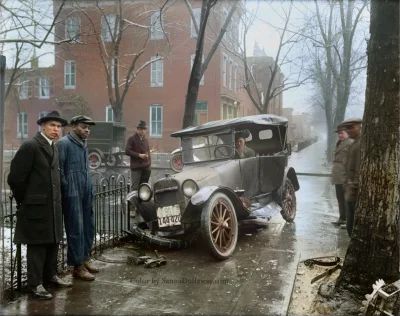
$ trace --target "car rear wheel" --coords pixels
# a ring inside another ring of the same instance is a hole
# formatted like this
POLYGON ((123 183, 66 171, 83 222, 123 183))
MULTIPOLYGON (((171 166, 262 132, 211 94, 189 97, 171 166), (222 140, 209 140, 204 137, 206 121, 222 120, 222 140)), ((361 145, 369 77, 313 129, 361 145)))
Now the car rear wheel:
POLYGON ((237 243, 238 229, 238 225, 235 211, 232 203, 226 195, 222 193, 215 193, 203 207, 201 215, 201 234, 213 256, 219 260, 227 260, 233 253, 237 243))
POLYGON ((102 161, 102 159, 99 153, 93 151, 91 152, 90 152, 88 156, 89 164, 89 168, 95 170, 93 169, 97 169, 101 165, 102 161))
POLYGON ((295 218, 296 214, 296 201, 295 190, 292 183, 290 179, 286 179, 283 192, 282 199, 282 209, 281 213, 283 218, 288 222, 293 222, 295 218))

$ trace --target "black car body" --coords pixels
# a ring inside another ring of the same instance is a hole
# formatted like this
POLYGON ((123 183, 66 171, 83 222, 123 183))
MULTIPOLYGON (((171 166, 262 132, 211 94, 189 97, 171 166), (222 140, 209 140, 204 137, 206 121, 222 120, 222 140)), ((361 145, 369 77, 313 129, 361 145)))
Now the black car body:
POLYGON ((236 246, 239 225, 262 225, 280 211, 285 220, 290 222, 294 220, 296 213, 296 201, 295 192, 300 188, 294 168, 287 167, 290 145, 286 144, 288 122, 286 118, 272 115, 257 115, 240 118, 210 122, 173 133, 171 137, 181 137, 183 168, 179 174, 167 175, 154 183, 153 188, 148 184, 142 184, 137 191, 131 192, 127 199, 137 211, 136 224, 143 228, 147 228, 152 232, 147 236, 170 236, 187 234, 199 229, 214 257, 223 260, 231 256, 236 246), (253 149, 257 155, 251 158, 239 159, 235 148, 235 136, 238 132, 247 137, 246 146, 253 149))

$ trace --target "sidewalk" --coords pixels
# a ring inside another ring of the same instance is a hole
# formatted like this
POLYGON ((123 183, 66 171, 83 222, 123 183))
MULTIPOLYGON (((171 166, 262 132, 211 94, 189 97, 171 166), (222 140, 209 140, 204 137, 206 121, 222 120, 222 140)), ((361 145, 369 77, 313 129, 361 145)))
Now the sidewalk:
MULTIPOLYGON (((69 289, 50 289, 54 297, 49 301, 38 301, 24 295, 18 302, 10 304, 0 311, 2 315, 133 315, 177 314, 206 315, 286 315, 299 260, 328 255, 345 256, 349 239, 345 230, 339 229, 329 223, 337 217, 337 207, 333 189, 328 178, 303 176, 298 176, 301 188, 297 193, 297 216, 294 224, 287 224, 279 215, 272 219, 267 228, 259 231, 240 231, 237 248, 231 259, 222 262, 215 261, 203 247, 197 246, 183 250, 162 252, 167 258, 167 265, 158 268, 150 269, 125 263, 127 256, 132 254, 132 245, 111 249, 102 254, 101 261, 94 261, 101 269, 94 282, 87 282, 71 279, 75 285, 69 289)), ((296 168, 307 167, 301 162, 304 158, 318 165, 319 161, 316 155, 323 147, 319 142, 297 154, 302 155, 301 159, 294 153, 296 168)), ((148 250, 149 255, 155 256, 148 250)))

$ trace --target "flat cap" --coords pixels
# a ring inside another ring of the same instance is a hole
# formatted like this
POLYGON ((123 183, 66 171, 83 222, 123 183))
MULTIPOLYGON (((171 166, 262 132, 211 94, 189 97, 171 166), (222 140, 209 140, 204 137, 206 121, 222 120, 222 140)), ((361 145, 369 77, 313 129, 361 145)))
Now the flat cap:
POLYGON ((347 130, 347 126, 342 124, 338 124, 340 125, 337 125, 337 130, 336 128, 335 132, 344 131, 342 130, 346 131, 347 130))
POLYGON ((342 125, 347 126, 358 125, 362 124, 362 119, 358 118, 352 118, 348 119, 344 121, 339 125, 342 125))
POLYGON ((70 122, 70 125, 74 125, 80 123, 88 125, 95 125, 95 124, 91 118, 83 115, 79 115, 72 118, 70 122))

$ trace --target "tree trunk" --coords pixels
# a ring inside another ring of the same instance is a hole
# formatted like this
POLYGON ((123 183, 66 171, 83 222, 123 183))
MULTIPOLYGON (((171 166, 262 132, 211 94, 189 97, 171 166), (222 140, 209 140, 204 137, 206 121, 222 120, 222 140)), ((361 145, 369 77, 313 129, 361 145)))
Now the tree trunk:
POLYGON ((327 161, 330 162, 333 160, 333 150, 335 146, 335 136, 331 120, 327 120, 327 124, 326 122, 327 128, 327 154, 326 152, 327 157, 327 161))
POLYGON ((112 104, 112 108, 114 115, 114 122, 123 122, 123 106, 118 104, 114 104, 113 106, 112 104))
POLYGON ((336 285, 337 290, 345 289, 364 294, 372 291, 371 285, 378 279, 383 279, 387 284, 399 279, 399 103, 399 1, 392 1, 372 0, 371 7, 371 22, 370 29, 371 37, 368 44, 368 65, 366 99, 361 146, 361 160, 359 197, 357 202, 353 232, 342 270, 336 285))

